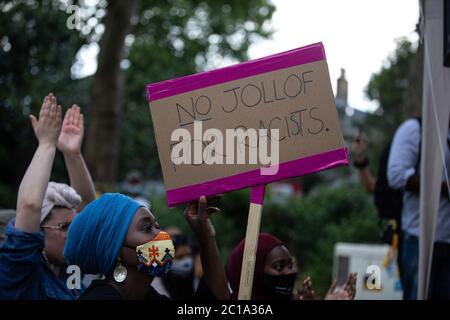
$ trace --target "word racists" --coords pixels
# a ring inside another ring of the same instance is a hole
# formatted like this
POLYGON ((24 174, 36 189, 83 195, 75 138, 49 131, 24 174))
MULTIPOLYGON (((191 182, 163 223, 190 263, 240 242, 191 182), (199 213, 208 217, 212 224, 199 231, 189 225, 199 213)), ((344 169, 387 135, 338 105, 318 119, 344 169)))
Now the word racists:
POLYGON ((261 175, 274 175, 278 173, 279 155, 279 129, 270 129, 270 137, 267 129, 261 129, 257 130, 252 128, 247 129, 239 128, 225 130, 225 149, 224 146, 224 136, 221 130, 215 128, 211 128, 203 132, 201 121, 194 121, 194 132, 192 137, 189 130, 182 128, 178 128, 173 131, 171 135, 171 141, 177 143, 172 147, 171 154, 171 160, 174 165, 189 164, 199 165, 204 164, 210 165, 215 164, 259 164, 266 167, 261 167, 260 170, 261 175), (268 153, 268 140, 270 140, 270 156, 268 153), (248 162, 246 162, 246 149, 248 149, 248 162), (205 149, 203 147, 206 142, 205 149))

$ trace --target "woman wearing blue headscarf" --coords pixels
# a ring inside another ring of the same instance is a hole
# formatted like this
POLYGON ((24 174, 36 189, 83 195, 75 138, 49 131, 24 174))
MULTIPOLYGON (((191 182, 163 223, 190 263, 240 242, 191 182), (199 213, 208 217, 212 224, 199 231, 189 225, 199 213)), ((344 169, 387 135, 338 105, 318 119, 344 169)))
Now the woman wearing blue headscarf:
MULTIPOLYGON (((64 251, 64 255, 70 265, 78 265, 83 273, 103 274, 105 279, 95 281, 84 293, 80 299, 165 299, 150 286, 154 276, 163 276, 171 266, 174 253, 173 245, 169 235, 161 230, 152 213, 138 202, 124 195, 109 193, 102 196, 88 205, 73 221, 69 229, 64 251)), ((229 293, 224 269, 220 257, 215 238, 215 232, 209 217, 210 213, 219 209, 207 206, 207 201, 205 197, 201 197, 198 202, 192 202, 185 211, 185 217, 200 245, 204 275, 202 283, 196 291, 210 292, 216 299, 229 299, 229 293)), ((197 296, 206 298, 207 294, 200 294, 197 296)))

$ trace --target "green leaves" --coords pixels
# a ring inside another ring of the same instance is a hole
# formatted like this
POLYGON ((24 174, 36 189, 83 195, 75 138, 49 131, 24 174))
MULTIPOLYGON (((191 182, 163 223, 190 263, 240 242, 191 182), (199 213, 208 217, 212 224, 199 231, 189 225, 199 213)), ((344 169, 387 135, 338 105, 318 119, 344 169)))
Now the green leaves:
POLYGON ((401 39, 397 44, 396 51, 391 54, 386 60, 382 69, 372 75, 366 89, 366 94, 371 100, 375 100, 379 103, 379 107, 375 114, 368 117, 364 126, 363 130, 369 138, 368 154, 372 164, 377 164, 380 154, 392 139, 395 131, 402 122, 408 118, 421 115, 422 97, 423 50, 423 45, 419 44, 418 47, 405 39, 401 39))
MULTIPOLYGON (((269 21, 274 10, 269 0, 225 1, 171 0, 167 1, 141 0, 130 35, 126 38, 127 54, 122 65, 126 70, 125 79, 124 106, 120 121, 122 130, 120 146, 119 179, 123 177, 129 169, 140 169, 146 178, 161 178, 161 173, 144 86, 149 83, 189 74, 213 67, 224 59, 228 61, 239 61, 247 58, 247 50, 254 36, 268 37, 269 32, 263 28, 264 22, 269 21), (236 41, 235 33, 242 35, 236 41)), ((81 31, 68 29, 66 25, 69 14, 65 11, 68 3, 57 0, 17 0, 13 1, 0 1, 0 109, 0 154, 8 154, 0 160, 1 182, 5 191, 0 194, 0 207, 13 207, 15 203, 15 193, 35 147, 35 141, 27 115, 38 110, 44 96, 50 92, 55 93, 64 107, 78 102, 86 116, 86 128, 90 122, 88 109, 91 86, 91 77, 78 80, 72 79, 72 71, 77 69, 76 55, 83 44, 99 41, 108 1, 102 0, 91 6, 78 1, 72 2, 81 6, 81 31)), ((53 179, 65 180, 66 176, 63 160, 56 157, 53 179)))
MULTIPOLYGON (((79 93, 87 88, 82 86, 86 81, 81 80, 75 81, 71 79, 71 68, 78 50, 83 42, 77 31, 67 30, 66 25, 67 14, 59 6, 59 1, 0 1, 0 24, 2 28, 0 34, 0 89, 0 155, 4 155, 0 161, 0 200, 0 207, 7 208, 13 208, 16 201, 15 197, 20 181, 31 158, 35 148, 36 142, 28 116, 29 113, 37 114, 44 96, 50 92, 55 93, 62 105, 67 106, 68 102, 76 101, 83 105, 85 101, 79 93)), ((54 173, 62 181, 66 175, 62 159, 58 158, 56 162, 54 173)))
POLYGON ((122 126, 121 150, 119 162, 119 170, 121 178, 129 169, 140 169, 147 177, 162 178, 145 90, 146 84, 179 77, 223 65, 224 61, 235 62, 246 60, 248 47, 256 37, 268 37, 270 33, 263 28, 264 22, 269 21, 275 9, 268 0, 232 1, 223 1, 174 0, 168 1, 140 0, 139 17, 132 31, 132 45, 128 48, 130 65, 126 72, 125 86, 126 90, 122 126))

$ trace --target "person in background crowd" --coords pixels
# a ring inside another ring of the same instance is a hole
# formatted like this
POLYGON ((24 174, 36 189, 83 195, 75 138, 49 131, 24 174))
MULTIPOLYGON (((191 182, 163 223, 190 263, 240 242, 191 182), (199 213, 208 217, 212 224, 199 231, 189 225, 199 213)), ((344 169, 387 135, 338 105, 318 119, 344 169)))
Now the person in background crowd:
MULTIPOLYGON (((252 291, 252 300, 289 300, 296 299, 305 300, 314 298, 314 291, 312 288, 312 282, 309 277, 305 280, 301 289, 297 293, 294 289, 295 281, 297 277, 298 269, 290 252, 283 242, 274 236, 266 233, 260 233, 259 237, 255 263, 254 276, 252 291)), ((232 294, 235 300, 238 296, 245 240, 244 238, 234 249, 228 259, 226 270, 232 294)), ((351 274, 343 287, 336 290, 336 282, 333 283, 328 292, 326 299, 333 299, 350 300, 354 298, 356 291, 356 274, 351 274)))
POLYGON ((359 179, 366 192, 374 196, 374 203, 378 213, 380 223, 385 224, 382 238, 383 242, 389 244, 390 248, 383 262, 384 267, 389 268, 393 263, 398 273, 399 279, 397 284, 401 285, 403 268, 401 259, 402 249, 401 218, 402 195, 389 187, 387 175, 387 167, 390 145, 386 146, 379 158, 377 178, 373 176, 369 167, 369 161, 366 152, 367 144, 368 140, 365 134, 361 132, 355 136, 352 144, 353 154, 353 165, 358 171, 359 179))
POLYGON ((6 240, 0 251, 0 299, 73 299, 80 293, 79 289, 70 290, 67 284, 66 264, 63 255, 63 251, 67 230, 77 211, 83 209, 85 205, 95 199, 95 189, 81 153, 81 145, 83 137, 83 117, 78 106, 74 104, 66 113, 62 124, 61 106, 57 105, 56 97, 50 93, 44 100, 38 118, 30 116, 32 125, 39 145, 20 185, 17 198, 16 219, 9 222, 5 230, 6 240), (48 181, 57 148, 63 153, 71 184, 74 187, 48 181))
POLYGON ((132 170, 127 173, 124 183, 122 183, 121 188, 122 192, 126 195, 141 203, 149 209, 151 209, 150 204, 146 196, 145 191, 144 185, 141 173, 137 170, 132 170))
POLYGON ((358 173, 360 181, 363 186, 368 193, 373 193, 375 186, 375 179, 372 174, 369 167, 369 161, 366 154, 367 141, 367 137, 363 133, 359 133, 354 139, 352 144, 352 148, 354 153, 353 156, 354 156, 353 163, 354 167, 358 169, 358 173))
MULTIPOLYGON (((408 119, 400 125, 395 134, 389 155, 388 166, 388 180, 391 188, 404 190, 401 223, 403 234, 402 265, 403 266, 402 279, 404 299, 409 300, 417 300, 417 285, 419 257, 418 252, 420 229, 420 187, 421 183, 420 174, 421 124, 414 119, 408 119)), ((449 191, 445 182, 449 180, 444 171, 438 212, 432 265, 430 277, 429 299, 450 299, 450 210, 449 191)), ((450 132, 449 130, 445 151, 445 166, 450 169, 450 132)))

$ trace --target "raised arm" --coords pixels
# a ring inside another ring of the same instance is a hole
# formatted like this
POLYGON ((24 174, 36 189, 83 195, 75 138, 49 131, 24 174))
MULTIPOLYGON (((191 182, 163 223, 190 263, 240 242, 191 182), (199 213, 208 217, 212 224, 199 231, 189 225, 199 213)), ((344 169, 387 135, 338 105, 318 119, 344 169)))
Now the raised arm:
POLYGON ((40 228, 40 215, 43 200, 49 180, 56 150, 56 144, 61 128, 61 106, 57 105, 56 97, 51 93, 44 99, 39 116, 39 121, 35 116, 30 115, 32 126, 39 143, 38 147, 19 187, 17 202, 17 211, 15 227, 26 232, 39 232, 40 228))
POLYGON ((81 197, 82 201, 80 205, 77 209, 78 212, 82 210, 86 205, 95 199, 95 189, 94 184, 81 152, 81 149, 84 132, 84 118, 78 105, 74 105, 68 109, 65 115, 61 132, 58 141, 57 148, 63 153, 71 185, 81 197))
POLYGON ((370 170, 368 166, 368 160, 366 154, 366 142, 367 140, 364 134, 358 134, 354 139, 352 144, 352 148, 354 153, 354 158, 353 165, 357 168, 359 177, 361 184, 365 187, 366 192, 371 193, 374 191, 375 185, 375 179, 372 175, 370 170))
POLYGON ((202 196, 198 201, 191 202, 189 206, 186 208, 185 217, 196 237, 199 243, 200 249, 200 253, 204 277, 205 282, 209 289, 213 292, 217 299, 224 300, 228 300, 230 296, 229 290, 224 268, 220 256, 215 237, 215 231, 209 216, 212 211, 219 211, 219 209, 210 207, 208 209, 206 197, 202 196))

